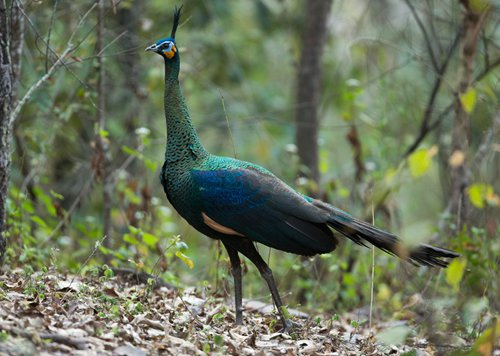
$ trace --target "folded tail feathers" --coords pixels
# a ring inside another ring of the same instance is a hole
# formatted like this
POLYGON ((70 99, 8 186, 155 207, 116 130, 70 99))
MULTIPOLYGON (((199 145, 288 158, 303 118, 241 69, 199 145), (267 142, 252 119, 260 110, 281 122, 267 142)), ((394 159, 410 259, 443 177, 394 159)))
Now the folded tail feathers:
POLYGON ((369 243, 382 250, 390 254, 395 255, 402 259, 416 265, 431 266, 448 267, 449 261, 443 258, 454 258, 459 257, 458 253, 452 251, 423 244, 412 248, 407 247, 394 235, 365 222, 355 218, 339 210, 335 210, 327 223, 333 228, 356 243, 365 246, 369 243))

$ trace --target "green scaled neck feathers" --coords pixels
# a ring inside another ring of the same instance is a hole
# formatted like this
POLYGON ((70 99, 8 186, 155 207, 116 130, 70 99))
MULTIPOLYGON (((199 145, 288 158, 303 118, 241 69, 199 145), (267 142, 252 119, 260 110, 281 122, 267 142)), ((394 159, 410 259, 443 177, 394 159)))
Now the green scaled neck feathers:
POLYGON ((178 78, 180 63, 180 59, 178 50, 171 59, 165 57, 165 90, 164 101, 167 130, 167 147, 165 155, 165 160, 169 163, 176 162, 182 160, 198 160, 207 157, 208 153, 202 145, 192 124, 191 120, 179 82, 178 78))
POLYGON ((178 49, 175 42, 175 33, 179 22, 181 9, 179 7, 174 14, 174 21, 171 36, 160 40, 146 49, 146 51, 153 51, 164 58, 165 66, 165 93, 164 100, 167 131, 167 147, 165 155, 165 159, 167 163, 172 163, 181 161, 186 164, 191 162, 194 163, 202 159, 206 158, 209 154, 202 145, 192 125, 191 119, 179 83, 180 57, 178 49))

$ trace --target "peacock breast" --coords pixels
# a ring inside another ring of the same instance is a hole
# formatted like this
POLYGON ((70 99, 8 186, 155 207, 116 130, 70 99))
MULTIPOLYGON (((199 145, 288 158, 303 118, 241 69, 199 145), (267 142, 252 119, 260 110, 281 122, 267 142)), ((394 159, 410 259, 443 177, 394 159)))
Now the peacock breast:
POLYGON ((161 176, 162 184, 169 201, 177 212, 192 225, 196 225, 201 218, 201 203, 196 185, 191 176, 190 171, 181 165, 165 163, 161 176))

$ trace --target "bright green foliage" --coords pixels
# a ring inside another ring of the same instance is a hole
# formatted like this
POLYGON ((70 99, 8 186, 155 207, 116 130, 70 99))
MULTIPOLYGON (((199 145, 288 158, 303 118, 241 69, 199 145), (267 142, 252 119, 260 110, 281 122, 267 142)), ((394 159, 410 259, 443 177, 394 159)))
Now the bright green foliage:
POLYGON ((434 146, 429 149, 419 149, 413 153, 408 157, 408 162, 411 173, 413 177, 417 178, 423 175, 428 171, 430 167, 432 162, 432 158, 437 152, 437 148, 438 147, 434 146))
POLYGON ((476 90, 472 87, 465 92, 465 93, 460 96, 460 101, 463 108, 467 113, 471 113, 473 110, 476 104, 477 97, 476 90))
POLYGON ((452 261, 446 271, 446 278, 447 282, 451 285, 456 292, 458 291, 460 283, 463 277, 467 264, 467 260, 463 259, 457 259, 452 261))
POLYGON ((475 183, 468 188, 468 192, 469 198, 472 204, 478 208, 484 208, 486 203, 493 206, 498 206, 500 202, 499 198, 494 192, 492 186, 486 183, 475 183))

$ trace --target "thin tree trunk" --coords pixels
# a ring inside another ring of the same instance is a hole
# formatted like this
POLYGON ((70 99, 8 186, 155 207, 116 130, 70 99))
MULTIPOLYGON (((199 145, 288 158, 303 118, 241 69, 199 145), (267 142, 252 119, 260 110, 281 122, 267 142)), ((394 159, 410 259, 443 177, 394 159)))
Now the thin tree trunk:
MULTIPOLYGON (((307 0, 306 5, 306 21, 302 36, 301 51, 299 65, 297 69, 296 90, 296 134, 295 138, 300 164, 299 176, 308 178, 312 184, 308 184, 308 194, 314 197, 321 196, 318 145, 318 136, 319 122, 318 109, 321 91, 322 71, 321 60, 327 36, 327 22, 330 12, 332 0, 307 0)), ((296 298, 302 303, 306 302, 305 289, 300 289, 296 298)), ((315 260, 313 269, 318 272, 323 270, 320 258, 315 260)), ((299 273, 302 278, 307 278, 311 275, 303 267, 299 273)), ((305 262, 307 258, 303 257, 301 261, 305 262)))
POLYGON ((11 115, 14 100, 16 96, 16 92, 21 66, 21 57, 24 38, 24 19, 19 8, 20 4, 14 0, 8 6, 6 1, 0 1, 0 263, 2 263, 4 257, 6 246, 6 204, 8 196, 8 187, 10 174, 11 156, 12 126, 11 115))
MULTIPOLYGON (((101 52, 104 50, 104 29, 105 9, 104 0, 99 0, 98 11, 97 38, 96 49, 98 54, 97 61, 98 65, 97 108, 97 124, 98 128, 96 144, 96 159, 97 177, 102 179, 103 189, 103 234, 106 238, 104 240, 103 245, 108 248, 112 247, 111 228, 111 217, 112 197, 113 187, 110 175, 109 145, 105 134, 106 130, 106 73, 104 63, 104 57, 101 52)), ((109 260, 108 255, 105 260, 109 260)))
POLYGON ((322 71, 321 60, 327 35, 327 22, 330 12, 332 0, 307 0, 306 5, 306 22, 302 37, 302 50, 297 72, 296 91, 296 143, 301 166, 300 175, 313 181, 315 188, 309 193, 318 197, 320 192, 319 185, 320 178, 318 152, 318 131, 319 125, 318 108, 321 90, 322 71))
MULTIPOLYGON (((460 99, 469 89, 473 79, 474 58, 477 50, 477 44, 484 19, 488 10, 486 9, 482 12, 476 12, 469 5, 469 0, 461 0, 462 5, 465 7, 464 22, 464 35, 462 44, 461 59, 461 74, 460 81, 458 85, 457 96, 454 106, 455 115, 452 136, 452 155, 460 155, 466 157, 469 150, 470 122, 469 114, 464 108, 460 99)), ((455 163, 450 164, 450 179, 449 208, 451 213, 458 218, 457 229, 462 229, 463 225, 467 225, 470 207, 469 201, 466 197, 466 190, 469 184, 470 173, 469 162, 465 157, 459 164, 455 163)))

